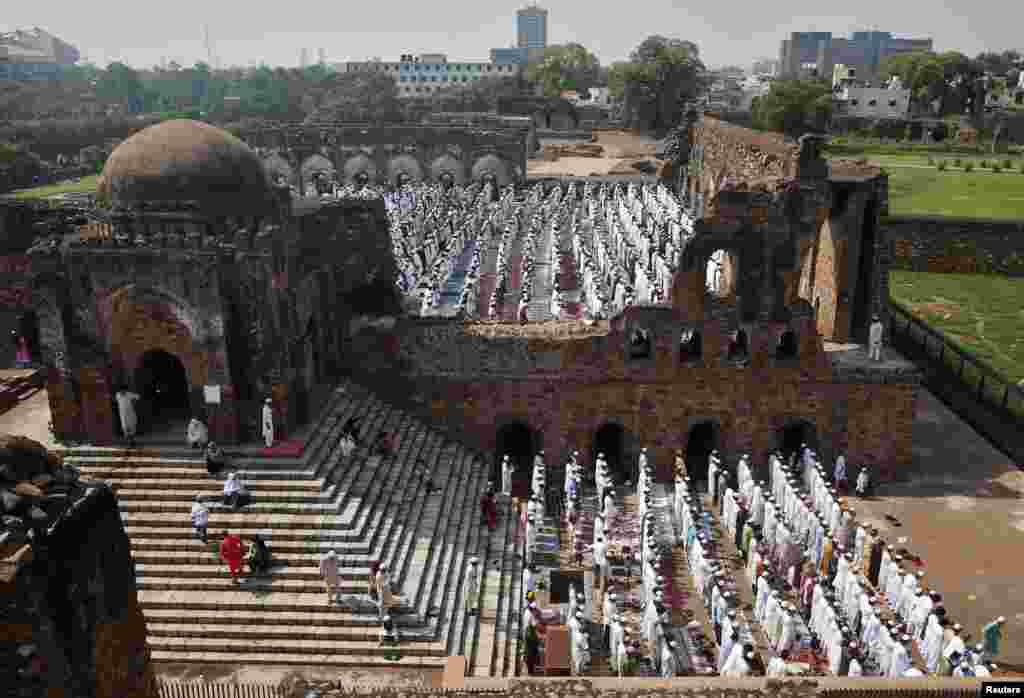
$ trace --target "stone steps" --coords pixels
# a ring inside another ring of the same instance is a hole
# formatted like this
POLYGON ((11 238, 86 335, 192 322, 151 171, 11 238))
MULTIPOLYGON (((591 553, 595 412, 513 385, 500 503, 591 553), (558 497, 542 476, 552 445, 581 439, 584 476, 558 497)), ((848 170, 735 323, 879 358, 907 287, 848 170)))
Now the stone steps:
MULTIPOLYGON (((174 558, 169 558, 166 553, 150 554, 143 559, 137 554, 133 553, 136 573, 153 578, 172 578, 183 580, 209 579, 212 574, 218 574, 218 570, 226 570, 226 564, 220 561, 210 550, 206 555, 198 552, 192 556, 184 555, 174 558), (156 558, 159 562, 149 562, 156 558)), ((275 584, 278 579, 293 581, 307 581, 320 582, 319 558, 314 559, 307 555, 275 556, 275 562, 267 574, 256 576, 253 580, 266 580, 275 584)), ((352 585, 365 593, 370 574, 369 565, 345 566, 339 570, 339 575, 343 581, 359 581, 360 585, 352 585)))
MULTIPOLYGON (((355 628, 347 632, 358 639, 353 640, 335 639, 339 632, 331 629, 316 627, 311 630, 298 629, 290 634, 279 632, 273 634, 262 628, 258 634, 239 632, 240 628, 216 625, 212 626, 194 626, 194 634, 170 636, 149 633, 147 643, 151 650, 195 652, 232 650, 239 651, 254 651, 266 654, 289 654, 298 652, 355 653, 381 656, 393 653, 391 647, 379 645, 379 630, 361 631, 355 628), (305 639, 312 632, 313 638, 305 639)), ((444 646, 439 642, 406 640, 401 646, 401 654, 443 656, 444 646)))
MULTIPOLYGON (((129 486, 118 485, 118 499, 122 504, 121 511, 158 511, 163 512, 191 510, 195 495, 203 496, 203 501, 212 510, 222 498, 223 488, 213 483, 204 488, 168 488, 159 490, 141 489, 129 486)), ((330 495, 313 488, 304 491, 300 489, 289 491, 285 489, 275 488, 269 483, 253 483, 245 482, 246 490, 253 494, 254 503, 248 505, 245 511, 253 511, 253 505, 271 502, 293 508, 301 512, 328 510, 332 508, 330 495)))
MULTIPOLYGON (((149 477, 127 478, 118 473, 114 478, 97 477, 83 469, 82 474, 86 479, 117 479, 119 499, 178 499, 199 494, 221 496, 223 489, 223 476, 219 481, 205 474, 191 478, 173 478, 161 479, 149 477)), ((273 498, 282 497, 286 502, 289 498, 314 496, 319 497, 325 490, 322 479, 284 480, 265 479, 261 472, 258 479, 243 479, 246 489, 273 498)))
POLYGON ((474 648, 467 668, 470 675, 481 677, 500 676, 500 661, 504 658, 499 655, 500 633, 504 630, 505 622, 503 611, 507 611, 508 602, 506 581, 515 554, 510 544, 515 532, 513 508, 509 502, 499 500, 500 521, 494 532, 490 535, 489 548, 491 552, 482 582, 480 612, 474 648))
MULTIPOLYGON (((347 612, 335 607, 326 610, 322 593, 317 600, 321 603, 316 610, 298 611, 279 611, 273 606, 262 604, 254 610, 232 609, 230 614, 215 610, 192 609, 186 617, 176 608, 148 608, 145 612, 148 624, 159 624, 173 626, 229 624, 233 625, 303 627, 320 625, 326 627, 371 627, 378 630, 380 625, 375 610, 360 614, 347 612)), ((400 626, 420 626, 414 619, 398 616, 394 620, 400 626)), ((169 626, 165 632, 172 632, 169 626)))
POLYGON ((524 591, 522 584, 522 579, 525 561, 522 556, 523 548, 521 542, 517 540, 519 524, 520 510, 517 506, 511 506, 514 527, 511 539, 512 569, 506 580, 508 601, 503 634, 499 633, 499 651, 502 653, 500 671, 496 676, 513 676, 518 675, 520 626, 522 616, 524 591))
POLYGON ((290 665, 347 668, 391 668, 395 667, 414 668, 443 668, 446 663, 446 656, 421 656, 402 653, 399 659, 389 659, 383 656, 353 653, 349 654, 325 653, 326 649, 317 648, 309 652, 271 654, 258 652, 243 652, 236 650, 218 651, 189 651, 179 650, 171 651, 151 650, 151 660, 160 663, 186 663, 203 665, 220 664, 229 664, 234 666, 251 665, 290 665))
MULTIPOLYGON (((273 514, 304 516, 336 515, 337 505, 318 497, 311 502, 293 501, 266 501, 263 497, 253 494, 250 502, 238 510, 245 515, 254 516, 273 514)), ((153 516, 180 516, 188 518, 193 504, 192 498, 196 493, 184 492, 177 501, 169 500, 152 500, 131 499, 119 503, 119 507, 122 512, 142 517, 153 516)), ((221 495, 212 494, 217 501, 205 501, 211 514, 232 512, 231 507, 220 504, 221 495)))
MULTIPOLYGON (((370 625, 324 626, 317 620, 300 624, 283 624, 279 626, 262 627, 258 624, 251 625, 218 622, 217 619, 204 618, 202 622, 196 622, 183 631, 181 625, 176 623, 147 622, 147 631, 150 637, 167 638, 190 638, 214 640, 271 640, 292 643, 298 641, 313 641, 337 643, 348 645, 347 650, 360 649, 353 644, 378 643, 380 624, 376 622, 370 625)), ((442 648, 435 642, 410 632, 404 640, 431 653, 439 653, 442 648)))

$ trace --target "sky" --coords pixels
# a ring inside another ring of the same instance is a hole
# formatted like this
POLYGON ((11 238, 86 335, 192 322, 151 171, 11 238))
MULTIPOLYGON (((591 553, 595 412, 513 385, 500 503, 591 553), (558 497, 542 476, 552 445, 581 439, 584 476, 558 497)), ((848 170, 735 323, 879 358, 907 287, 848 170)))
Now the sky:
MULTIPOLYGON (((0 24, 1 31, 38 26, 79 48, 86 60, 104 66, 115 59, 142 69, 173 60, 186 66, 207 58, 203 25, 208 28, 217 65, 300 65, 302 48, 307 49, 309 63, 315 63, 322 48, 327 62, 370 59, 397 60, 402 53, 446 53, 451 61, 488 61, 490 48, 514 45, 516 1, 478 0, 471 2, 335 2, 303 4, 196 0, 132 3, 121 0, 93 0, 89 2, 7 3, 0 24)), ((1024 48, 1024 4, 1018 0, 975 0, 969 3, 941 0, 935 3, 864 0, 854 3, 802 0, 703 2, 687 6, 676 0, 644 0, 637 6, 581 0, 543 0, 540 5, 548 10, 548 44, 575 41, 587 47, 605 64, 624 59, 643 38, 655 33, 696 42, 708 67, 735 65, 747 68, 753 60, 778 57, 780 41, 793 31, 830 31, 835 35, 874 28, 900 36, 933 38, 938 51, 957 50, 972 56, 981 51, 1024 48)))

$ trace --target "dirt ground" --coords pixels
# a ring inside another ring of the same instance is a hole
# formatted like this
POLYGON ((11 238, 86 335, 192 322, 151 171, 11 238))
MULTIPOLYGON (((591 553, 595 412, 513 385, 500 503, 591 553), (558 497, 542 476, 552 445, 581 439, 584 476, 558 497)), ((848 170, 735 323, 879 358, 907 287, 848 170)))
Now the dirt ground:
POLYGON ((927 391, 922 391, 918 402, 914 430, 914 466, 908 482, 880 486, 876 496, 866 500, 851 500, 858 518, 876 526, 888 543, 920 557, 924 566, 914 568, 925 572, 925 583, 941 593, 951 619, 962 624, 978 643, 982 626, 1000 616, 1007 617, 1002 653, 995 663, 1016 672, 1024 672, 1024 564, 1020 556, 1024 549, 1024 473, 1005 455, 996 450, 927 391))
POLYGON ((626 131, 598 131, 596 142, 603 147, 603 156, 599 158, 589 157, 564 157, 554 161, 530 160, 527 164, 527 175, 532 176, 575 176, 584 177, 592 175, 625 174, 635 174, 640 172, 630 167, 631 163, 649 160, 656 165, 661 161, 655 159, 656 146, 637 134, 626 131))

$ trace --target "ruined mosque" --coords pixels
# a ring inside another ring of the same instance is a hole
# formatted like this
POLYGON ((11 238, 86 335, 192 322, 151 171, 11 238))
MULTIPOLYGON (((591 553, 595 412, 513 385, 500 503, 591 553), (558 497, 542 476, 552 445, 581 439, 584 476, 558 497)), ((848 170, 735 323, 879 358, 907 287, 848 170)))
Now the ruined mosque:
POLYGON ((885 314, 889 249, 877 232, 887 195, 884 175, 831 173, 812 135, 795 144, 693 114, 681 127, 686 144, 674 177, 621 204, 602 201, 600 214, 631 218, 625 232, 586 222, 583 187, 554 183, 524 184, 526 129, 352 125, 275 126, 234 137, 212 126, 182 119, 147 128, 117 146, 103 170, 99 198, 106 207, 103 219, 68 236, 36 241, 23 280, 35 316, 56 435, 82 442, 107 445, 120 439, 112 394, 123 387, 143 395, 143 435, 181 426, 191 414, 202 417, 215 440, 227 444, 256 439, 260 405, 270 397, 282 437, 314 419, 336 379, 347 375, 397 399, 473 446, 526 459, 542 448, 549 454, 609 452, 610 461, 625 466, 645 445, 661 467, 681 448, 690 462, 704 461, 711 449, 763 459, 769 450, 809 443, 827 458, 841 453, 889 478, 909 462, 916 373, 896 359, 870 364, 862 355, 871 314, 885 314), (388 194, 432 181, 459 192, 490 185, 495 195, 452 246, 423 238, 439 203, 422 199, 390 230, 388 194), (559 218, 534 241, 520 211, 539 190, 546 201, 557 188, 559 218), (302 196, 326 174, 339 185, 337 196, 302 196), (528 307, 518 313, 526 258, 530 259, 528 307), (431 302, 419 301, 425 277, 440 287, 431 302), (404 274, 396 260, 403 256, 420 259, 404 274))
MULTIPOLYGON (((897 478, 911 461, 912 425, 920 372, 887 348, 875 362, 865 348, 873 315, 886 322, 890 249, 878 226, 888 200, 885 174, 826 163, 815 134, 794 140, 744 129, 691 110, 678 128, 679 154, 657 181, 526 180, 529 129, 510 123, 385 127, 363 124, 267 125, 234 135, 204 123, 177 119, 141 130, 113 149, 101 176, 96 208, 61 229, 33 226, 30 216, 8 210, 0 237, 30 240, 21 252, 4 257, 2 285, 45 381, 54 436, 65 448, 63 465, 37 445, 3 445, 5 457, 27 448, 35 465, 0 469, 5 510, 0 581, 10 634, 20 627, 51 661, 50 687, 99 682, 97 696, 134 695, 115 687, 147 682, 145 664, 443 668, 458 676, 516 676, 532 661, 526 561, 545 582, 537 602, 563 606, 574 584, 595 622, 611 623, 610 596, 599 599, 580 529, 564 523, 560 487, 570 457, 589 470, 601 454, 619 495, 579 497, 588 523, 602 511, 616 525, 607 560, 655 550, 653 535, 675 551, 657 563, 675 599, 691 593, 696 548, 685 573, 668 531, 681 525, 683 470, 701 484, 714 450, 731 466, 743 454, 763 478, 772 452, 797 453, 805 443, 828 465, 841 453, 851 465, 868 465, 877 480, 897 478), (265 537, 281 568, 233 579, 189 527, 205 497, 212 531, 265 537), (185 445, 186 421, 203 420, 216 443, 241 450, 232 462, 254 497, 241 512, 219 503, 221 483, 185 445), (125 448, 114 395, 124 389, 140 395, 138 448, 125 448), (538 459, 547 462, 550 506, 532 529, 523 503, 538 486, 538 459), (253 451, 268 400, 283 453, 253 451), (325 589, 318 557, 338 550, 337 600, 325 589), (501 482, 500 521, 479 522, 491 482, 501 482), (354 418, 362 443, 347 451, 340 446, 354 418), (372 446, 386 432, 394 437, 389 459, 372 446), (88 535, 98 516, 111 534, 88 535), (676 513, 662 503, 675 482, 676 513)), ((693 612, 674 602, 659 651, 648 647, 661 674, 729 673, 728 648, 698 637, 693 612)), ((556 674, 590 652, 578 635, 553 624, 544 643, 545 666, 556 674)), ((654 627, 630 602, 622 621, 636 636, 654 627)), ((631 566, 604 573, 607 589, 629 590, 631 566)), ((609 657, 595 653, 592 674, 613 676, 609 657)), ((643 593, 653 598, 655 579, 644 577, 643 593)), ((806 627, 800 640, 815 661, 806 627)))

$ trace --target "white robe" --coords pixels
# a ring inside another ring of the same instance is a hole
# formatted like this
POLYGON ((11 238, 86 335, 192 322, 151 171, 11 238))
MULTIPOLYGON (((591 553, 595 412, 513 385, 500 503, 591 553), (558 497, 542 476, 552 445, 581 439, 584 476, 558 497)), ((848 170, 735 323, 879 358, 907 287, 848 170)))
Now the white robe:
POLYGON ((480 575, 477 566, 471 566, 466 573, 465 584, 464 599, 467 610, 477 610, 479 606, 480 586, 480 575))
POLYGON ((267 448, 272 448, 274 440, 274 429, 273 412, 271 406, 264 404, 262 411, 262 434, 267 448))
POLYGON ((187 426, 187 442, 189 446, 197 444, 204 447, 208 440, 208 431, 205 425, 197 419, 192 419, 187 426))
POLYGON ((511 495, 513 464, 509 461, 503 461, 502 466, 502 493, 505 495, 511 495))
POLYGON ((134 403, 141 398, 138 394, 126 391, 121 391, 116 394, 116 398, 123 434, 129 438, 135 435, 137 428, 137 416, 134 403))

